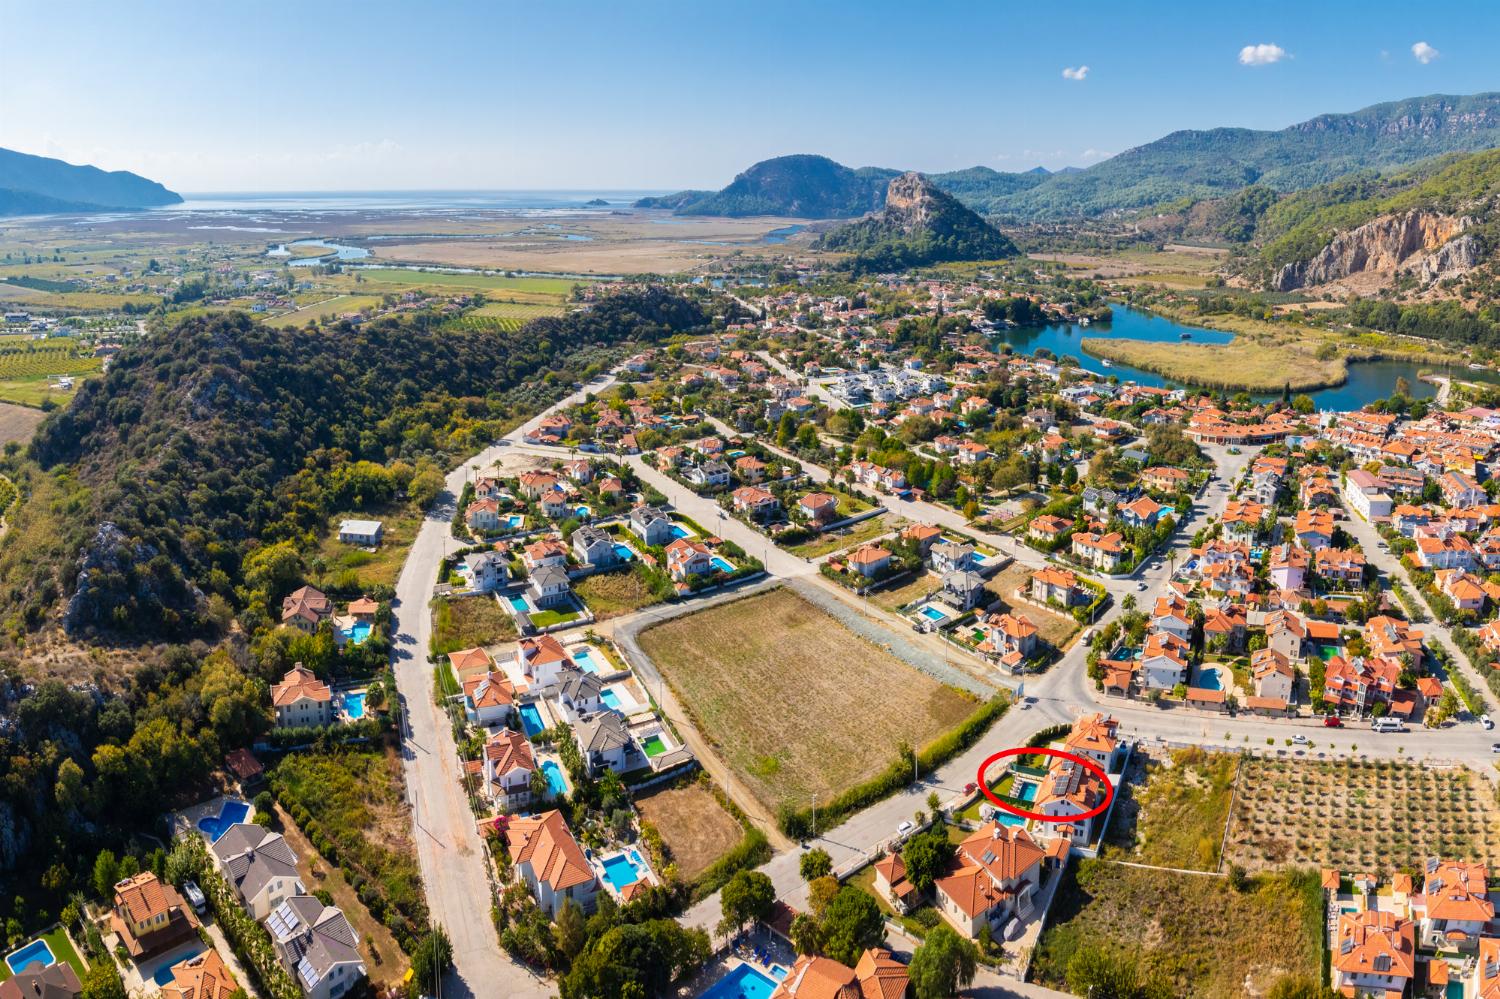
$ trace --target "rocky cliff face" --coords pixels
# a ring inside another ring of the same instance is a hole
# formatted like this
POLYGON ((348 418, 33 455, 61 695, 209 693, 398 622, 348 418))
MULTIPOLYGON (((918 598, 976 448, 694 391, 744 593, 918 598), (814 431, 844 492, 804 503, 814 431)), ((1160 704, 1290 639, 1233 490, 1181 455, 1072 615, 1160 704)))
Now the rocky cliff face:
POLYGON ((1341 234, 1310 259, 1287 264, 1278 270, 1270 283, 1276 291, 1289 291, 1309 286, 1320 285, 1368 272, 1387 272, 1393 275, 1402 268, 1416 271, 1425 282, 1460 274, 1479 264, 1479 246, 1472 236, 1461 235, 1474 221, 1469 217, 1443 214, 1423 209, 1383 216, 1341 234))
POLYGON ((887 190, 884 214, 888 222, 909 233, 931 223, 934 203, 938 192, 928 179, 916 172, 907 172, 891 180, 887 190))

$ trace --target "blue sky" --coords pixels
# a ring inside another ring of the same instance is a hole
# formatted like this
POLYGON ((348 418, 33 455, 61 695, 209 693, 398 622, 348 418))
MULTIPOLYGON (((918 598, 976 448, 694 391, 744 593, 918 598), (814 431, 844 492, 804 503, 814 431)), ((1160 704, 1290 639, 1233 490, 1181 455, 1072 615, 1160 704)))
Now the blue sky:
POLYGON ((1085 165, 1173 130, 1232 125, 1275 129, 1315 115, 1407 96, 1500 89, 1492 45, 1500 33, 1500 3, 1321 0, 1227 5, 1179 0, 1039 2, 683 2, 390 3, 381 1, 120 4, 0 0, 0 146, 141 172, 182 191, 490 188, 717 188, 754 160, 791 152, 820 152, 846 163, 938 171, 980 164, 1000 169, 1085 165))

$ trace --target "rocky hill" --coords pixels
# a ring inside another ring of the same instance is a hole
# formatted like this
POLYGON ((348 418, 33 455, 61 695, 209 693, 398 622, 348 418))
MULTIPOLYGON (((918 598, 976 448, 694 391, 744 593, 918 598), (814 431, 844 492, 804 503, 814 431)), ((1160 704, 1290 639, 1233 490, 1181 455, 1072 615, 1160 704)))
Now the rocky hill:
POLYGON ((96 167, 72 165, 59 160, 0 148, 0 215, 13 215, 106 209, 155 207, 180 203, 184 199, 160 184, 126 171, 105 172, 96 167))
POLYGON ((973 211, 919 173, 909 172, 890 180, 884 199, 884 207, 863 219, 843 225, 825 234, 816 245, 821 248, 852 253, 851 266, 860 271, 881 271, 948 261, 996 259, 1015 255, 1016 246, 973 211))

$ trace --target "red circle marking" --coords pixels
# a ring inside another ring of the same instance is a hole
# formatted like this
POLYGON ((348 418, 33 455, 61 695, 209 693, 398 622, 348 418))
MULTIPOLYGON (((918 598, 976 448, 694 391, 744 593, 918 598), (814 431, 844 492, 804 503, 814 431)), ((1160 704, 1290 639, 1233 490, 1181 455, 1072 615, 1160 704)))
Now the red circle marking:
POLYGON ((1073 823, 1086 821, 1104 813, 1109 806, 1115 793, 1106 772, 1094 762, 1081 756, 1057 749, 1045 747, 1017 747, 1000 751, 983 760, 978 771, 978 786, 983 795, 999 808, 1011 814, 1028 819, 1046 823, 1073 823), (1051 816, 1021 809, 1002 800, 992 792, 985 779, 985 773, 989 766, 999 760, 1011 756, 1046 755, 1073 761, 1099 777, 1105 790, 1104 800, 1091 810, 1076 815, 1064 816, 1051 816))

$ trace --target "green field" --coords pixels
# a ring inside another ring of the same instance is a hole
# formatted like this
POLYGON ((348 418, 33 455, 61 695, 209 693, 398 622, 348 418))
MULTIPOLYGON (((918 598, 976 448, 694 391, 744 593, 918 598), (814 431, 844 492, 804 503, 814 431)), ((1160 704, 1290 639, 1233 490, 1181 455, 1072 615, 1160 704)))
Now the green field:
POLYGON ((508 277, 497 275, 408 270, 396 268, 362 268, 356 273, 365 282, 495 290, 507 290, 524 293, 563 296, 567 295, 575 285, 583 282, 573 279, 534 277, 508 277))
POLYGON ((517 318, 524 321, 542 316, 560 314, 564 309, 540 303, 505 301, 491 301, 474 311, 474 315, 488 317, 517 318))
POLYGON ((360 312, 362 309, 378 307, 382 300, 378 295, 338 295, 331 298, 326 297, 296 310, 276 317, 268 321, 275 325, 301 325, 310 319, 317 320, 332 318, 348 313, 360 312))

